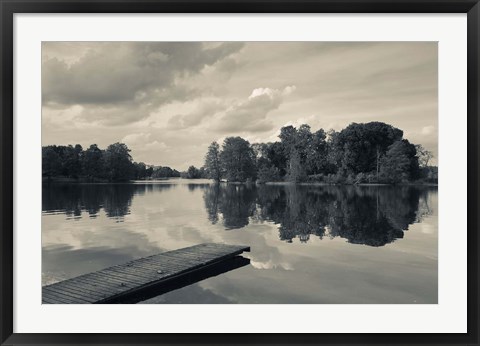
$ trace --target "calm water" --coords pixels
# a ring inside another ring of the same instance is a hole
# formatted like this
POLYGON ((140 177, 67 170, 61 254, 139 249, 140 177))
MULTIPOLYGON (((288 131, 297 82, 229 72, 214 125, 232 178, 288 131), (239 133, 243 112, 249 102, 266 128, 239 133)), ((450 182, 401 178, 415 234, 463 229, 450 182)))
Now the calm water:
POLYGON ((51 283, 145 256, 206 242, 214 242, 250 245, 252 252, 244 255, 252 260, 248 265, 148 300, 143 303, 437 303, 437 208, 438 194, 436 188, 386 187, 280 186, 213 185, 206 180, 195 181, 179 179, 152 183, 122 184, 76 184, 44 186, 42 210, 43 284, 51 283))

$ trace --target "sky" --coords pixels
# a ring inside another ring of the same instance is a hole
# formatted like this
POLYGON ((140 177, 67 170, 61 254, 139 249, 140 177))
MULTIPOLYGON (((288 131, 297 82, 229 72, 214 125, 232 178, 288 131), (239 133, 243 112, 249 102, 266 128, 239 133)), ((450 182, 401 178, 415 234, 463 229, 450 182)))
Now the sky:
POLYGON ((42 42, 42 145, 57 145, 80 144, 85 148, 94 143, 103 149, 115 142, 127 143, 134 161, 185 170, 191 165, 202 166, 208 146, 213 140, 222 143, 227 136, 241 136, 252 143, 277 141, 280 128, 287 125, 309 124, 314 132, 320 128, 340 130, 352 123, 379 121, 390 124, 404 131, 404 138, 415 144, 421 144, 434 154, 433 164, 437 164, 438 150, 438 59, 436 42, 42 42))

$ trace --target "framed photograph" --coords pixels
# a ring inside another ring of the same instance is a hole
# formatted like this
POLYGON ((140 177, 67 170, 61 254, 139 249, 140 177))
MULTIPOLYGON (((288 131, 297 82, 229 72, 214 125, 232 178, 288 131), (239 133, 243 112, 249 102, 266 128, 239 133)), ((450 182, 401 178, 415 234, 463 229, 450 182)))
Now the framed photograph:
POLYGON ((1 1, 1 215, 1 345, 68 344, 183 345, 206 344, 347 344, 478 345, 478 272, 479 24, 480 6, 477 0, 415 1, 186 1, 1 1))

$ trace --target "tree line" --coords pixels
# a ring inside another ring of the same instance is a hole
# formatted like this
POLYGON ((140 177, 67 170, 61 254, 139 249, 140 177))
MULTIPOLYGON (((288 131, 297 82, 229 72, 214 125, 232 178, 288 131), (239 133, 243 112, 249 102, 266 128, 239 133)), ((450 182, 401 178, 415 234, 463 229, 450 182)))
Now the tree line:
POLYGON ((61 178, 82 179, 88 181, 109 181, 113 182, 145 179, 150 178, 159 179, 173 177, 180 177, 180 172, 167 166, 161 167, 149 166, 142 162, 134 162, 130 154, 130 150, 126 144, 122 143, 116 143, 109 145, 105 150, 101 149, 95 144, 90 145, 88 149, 84 150, 80 144, 64 146, 51 145, 42 147, 42 176, 48 179, 63 177, 61 178))
POLYGON ((266 143, 251 143, 240 137, 226 137, 221 146, 215 141, 208 148, 203 166, 199 168, 192 165, 184 173, 166 166, 154 166, 139 162, 134 162, 130 154, 130 150, 125 143, 113 143, 103 150, 93 143, 85 151, 81 145, 58 146, 54 145, 42 147, 42 174, 47 179, 61 177, 91 181, 123 181, 143 179, 159 179, 177 177, 189 179, 208 178, 218 182, 224 180, 231 182, 255 182, 259 183, 284 181, 293 183, 312 182, 335 184, 383 183, 392 184, 416 182, 437 183, 438 168, 430 165, 433 154, 420 145, 416 145, 403 138, 403 131, 388 124, 380 122, 353 123, 340 131, 331 130, 327 132, 323 129, 313 132, 307 123, 298 127, 288 126, 280 128, 279 141, 266 143))
POLYGON ((298 127, 286 126, 280 129, 279 141, 271 143, 251 143, 240 137, 227 137, 221 146, 215 141, 209 146, 205 159, 204 169, 208 178, 218 181, 223 179, 233 182, 242 182, 255 181, 259 183, 285 181, 296 183, 303 182, 318 182, 333 184, 384 183, 392 184, 413 182, 417 181, 437 183, 437 168, 429 165, 433 155, 420 145, 416 145, 403 138, 403 131, 388 124, 380 122, 353 123, 339 132, 332 130, 327 132, 322 129, 312 133, 310 126, 305 124, 298 127))

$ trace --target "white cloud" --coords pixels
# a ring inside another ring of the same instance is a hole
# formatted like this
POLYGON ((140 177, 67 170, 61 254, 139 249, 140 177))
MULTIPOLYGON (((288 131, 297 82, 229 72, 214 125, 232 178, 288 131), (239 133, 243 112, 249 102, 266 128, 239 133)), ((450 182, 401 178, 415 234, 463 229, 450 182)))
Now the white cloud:
POLYGON ((53 108, 44 108, 42 111, 42 121, 50 123, 58 124, 60 127, 76 119, 83 111, 83 107, 79 105, 74 105, 69 107, 53 108))
POLYGON ((275 269, 280 268, 287 271, 294 270, 293 266, 289 263, 276 263, 271 260, 270 260, 266 262, 259 262, 252 260, 251 260, 250 264, 256 269, 275 269))
POLYGON ((181 80, 200 73, 203 68, 221 61, 242 48, 244 43, 232 42, 222 43, 214 47, 205 46, 200 42, 181 43, 177 42, 110 42, 83 44, 82 57, 76 60, 59 53, 59 45, 47 42, 41 47, 44 51, 42 65, 42 96, 44 107, 54 103, 69 106, 79 104, 88 107, 89 111, 82 113, 86 120, 113 125, 131 123, 145 118, 161 105, 176 100, 182 100, 202 92, 179 82, 181 80))
POLYGON ((206 119, 214 116, 214 115, 225 107, 220 100, 207 100, 205 101, 201 100, 194 103, 195 108, 189 112, 185 114, 177 114, 170 118, 168 121, 167 127, 170 129, 183 129, 188 128, 199 125, 201 123, 206 119))
POLYGON ((153 164, 149 158, 154 155, 158 155, 165 152, 169 150, 169 147, 165 143, 153 138, 151 133, 142 133, 136 133, 130 134, 124 137, 121 141, 124 143, 131 149, 133 158, 137 161, 142 161, 148 164, 153 164))
POLYGON ((163 150, 168 148, 168 147, 165 143, 154 140, 155 141, 145 144, 145 150, 163 150))
POLYGON ((218 123, 216 128, 218 132, 230 133, 234 132, 238 133, 259 132, 264 132, 272 129, 274 125, 273 121, 267 118, 269 113, 279 108, 284 99, 284 96, 289 95, 295 88, 290 86, 283 89, 261 88, 254 89, 248 98, 242 101, 238 101, 232 106, 218 119, 218 123))
POLYGON ((126 136, 122 139, 122 142, 128 145, 132 145, 133 146, 141 144, 145 144, 149 139, 150 138, 150 134, 149 133, 145 133, 141 132, 143 133, 136 133, 130 134, 126 136))
POLYGON ((421 133, 423 135, 429 135, 433 133, 435 128, 433 127, 435 126, 429 125, 431 126, 426 126, 422 128, 421 133))

